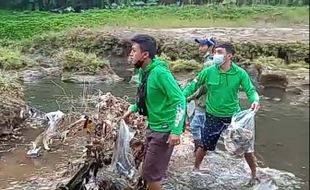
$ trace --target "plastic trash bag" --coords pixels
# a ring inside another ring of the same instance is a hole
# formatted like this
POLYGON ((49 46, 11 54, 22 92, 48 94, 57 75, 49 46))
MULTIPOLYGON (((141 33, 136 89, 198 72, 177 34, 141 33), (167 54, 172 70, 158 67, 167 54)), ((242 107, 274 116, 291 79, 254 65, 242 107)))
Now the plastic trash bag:
POLYGON ((134 136, 135 135, 135 131, 127 126, 127 125, 124 120, 120 120, 120 126, 118 136, 116 143, 116 145, 112 160, 112 169, 121 175, 124 175, 130 179, 133 179, 137 172, 135 168, 134 156, 130 147, 130 142, 134 136))
POLYGON ((224 140, 224 145, 226 150, 230 153, 236 155, 241 155, 248 152, 253 152, 254 150, 255 132, 255 111, 248 109, 249 110, 245 110, 238 113, 233 116, 230 124, 227 128, 227 129, 223 131, 222 136, 224 140))
MULTIPOLYGON (((46 114, 44 119, 47 121, 48 125, 46 129, 44 130, 43 135, 44 136, 55 136, 58 134, 59 134, 58 128, 64 120, 65 116, 66 115, 62 112, 58 110, 59 111, 50 112, 46 114)), ((35 143, 33 141, 33 144, 32 149, 31 149, 27 151, 27 155, 31 157, 37 157, 41 156, 42 152, 41 146, 36 147, 35 143)))
POLYGON ((192 100, 187 104, 187 116, 190 118, 193 114, 195 110, 195 102, 196 101, 192 100))
POLYGON ((48 121, 48 129, 52 129, 51 130, 57 126, 60 125, 64 118, 65 114, 62 112, 58 110, 59 111, 50 112, 46 114, 45 115, 45 116, 48 121))

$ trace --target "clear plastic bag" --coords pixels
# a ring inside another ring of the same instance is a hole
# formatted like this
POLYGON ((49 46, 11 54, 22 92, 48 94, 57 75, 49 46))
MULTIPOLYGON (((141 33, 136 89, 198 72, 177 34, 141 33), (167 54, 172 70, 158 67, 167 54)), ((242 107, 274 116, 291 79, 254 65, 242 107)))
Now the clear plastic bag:
POLYGON ((46 114, 45 113, 45 117, 48 121, 48 126, 50 130, 50 128, 53 129, 60 124, 61 124, 62 120, 63 121, 65 114, 62 112, 58 110, 59 111, 50 112, 46 114))
POLYGON ((255 114, 256 112, 250 109, 246 110, 245 110, 238 113, 233 116, 230 124, 227 128, 227 129, 223 131, 222 135, 224 142, 225 149, 230 153, 235 155, 239 155, 239 156, 245 153, 252 152, 254 151, 255 131, 255 114))
POLYGON ((195 102, 196 101, 192 100, 187 104, 187 111, 186 109, 187 113, 187 116, 190 118, 193 114, 195 110, 195 102))
POLYGON ((112 169, 121 175, 124 175, 130 179, 133 179, 137 172, 136 168, 135 167, 134 157, 132 151, 130 147, 130 142, 134 136, 135 135, 135 131, 127 126, 127 125, 124 120, 120 120, 120 126, 118 136, 116 143, 115 151, 114 152, 112 162, 112 169))

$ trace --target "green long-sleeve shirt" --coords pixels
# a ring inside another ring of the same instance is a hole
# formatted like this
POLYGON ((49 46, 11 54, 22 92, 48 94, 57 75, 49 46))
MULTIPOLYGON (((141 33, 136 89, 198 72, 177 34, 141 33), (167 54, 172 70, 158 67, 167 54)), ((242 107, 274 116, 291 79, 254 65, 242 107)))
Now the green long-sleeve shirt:
MULTIPOLYGON (((169 69, 168 68, 167 64, 156 57, 152 61, 144 70, 140 69, 139 72, 139 82, 141 82, 143 73, 149 72, 147 82, 147 86, 146 105, 148 112, 147 118, 148 124, 151 130, 158 132, 167 132, 178 135, 182 134, 183 130, 186 111, 186 100, 181 90, 169 69)), ((136 104, 132 104, 129 109, 133 112, 137 112, 138 108, 136 104)))
POLYGON ((230 117, 237 112, 240 111, 240 105, 238 95, 240 85, 244 89, 250 102, 259 101, 259 96, 255 89, 249 76, 245 70, 233 63, 230 69, 225 72, 221 71, 217 65, 213 65, 204 69, 198 74, 196 78, 189 83, 183 90, 183 94, 187 97, 191 95, 201 86, 205 84, 207 88, 206 101, 206 110, 208 113, 218 117, 230 117))
MULTIPOLYGON (((207 90, 206 86, 202 85, 196 92, 186 99, 189 101, 191 100, 195 100, 195 109, 201 111, 201 112, 205 112, 205 99, 207 90)), ((204 67, 207 67, 213 64, 213 55, 212 55, 208 52, 204 55, 203 59, 204 59, 203 65, 204 63, 204 67)))

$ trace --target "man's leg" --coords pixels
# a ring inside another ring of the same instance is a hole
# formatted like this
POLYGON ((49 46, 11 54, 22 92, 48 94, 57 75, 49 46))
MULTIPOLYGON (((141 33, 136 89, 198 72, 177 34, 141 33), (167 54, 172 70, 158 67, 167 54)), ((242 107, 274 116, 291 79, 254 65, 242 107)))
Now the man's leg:
POLYGON ((198 148, 195 154, 195 159, 194 170, 199 171, 200 169, 201 164, 206 154, 206 152, 202 147, 198 147, 198 148))
POLYGON ((196 153, 196 158, 194 167, 195 170, 199 170, 202 162, 205 156, 207 151, 214 151, 216 147, 217 143, 222 132, 225 128, 226 123, 230 123, 230 118, 222 118, 216 117, 207 113, 206 112, 205 119, 205 124, 203 128, 201 128, 201 137, 200 146, 202 147, 199 147, 196 153))
POLYGON ((149 139, 145 156, 143 164, 143 178, 147 181, 148 189, 151 190, 160 190, 161 188, 161 180, 165 177, 165 173, 168 167, 169 162, 172 154, 173 149, 174 148, 169 146, 167 142, 168 139, 170 134, 166 133, 150 132, 147 138, 149 139))
POLYGON ((254 152, 252 153, 246 153, 245 152, 244 157, 251 170, 252 178, 256 178, 256 169, 257 165, 256 158, 254 154, 254 152))
POLYGON ((202 125, 200 125, 200 137, 199 146, 195 154, 195 158, 194 169, 195 171, 199 171, 201 169, 201 165, 204 158, 207 152, 207 150, 211 150, 208 148, 210 147, 209 132, 210 131, 209 129, 213 123, 210 123, 211 120, 207 121, 207 118, 210 118, 210 115, 206 115, 205 113, 201 116, 203 116, 201 119, 202 125))
POLYGON ((204 125, 205 119, 205 114, 206 113, 195 110, 193 118, 190 124, 190 131, 194 140, 194 152, 196 155, 196 152, 199 146, 199 144, 201 137, 201 131, 204 125))

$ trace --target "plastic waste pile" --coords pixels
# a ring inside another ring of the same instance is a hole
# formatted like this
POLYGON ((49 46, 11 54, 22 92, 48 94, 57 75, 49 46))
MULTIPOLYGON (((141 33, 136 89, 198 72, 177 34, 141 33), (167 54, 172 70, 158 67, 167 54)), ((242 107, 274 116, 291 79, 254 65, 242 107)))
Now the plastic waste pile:
POLYGON ((85 188, 95 181, 95 187, 101 189, 138 189, 144 187, 144 184, 138 173, 138 169, 142 163, 144 148, 143 141, 144 143, 143 135, 145 131, 146 127, 145 119, 141 116, 133 114, 125 121, 120 119, 127 110, 130 104, 126 100, 126 98, 119 98, 114 96, 110 93, 107 93, 94 98, 97 103, 95 106, 96 110, 91 113, 87 113, 94 126, 94 130, 91 135, 91 139, 86 148, 84 167, 80 168, 66 185, 62 184, 58 186, 57 190, 64 189, 70 189, 85 188))
POLYGON ((233 116, 230 124, 227 128, 227 129, 223 131, 222 136, 224 140, 224 144, 227 151, 232 154, 237 155, 241 155, 247 152, 252 150, 254 148, 255 132, 255 121, 254 119, 255 115, 255 111, 253 111, 249 109, 250 110, 245 110, 238 113, 233 116))

